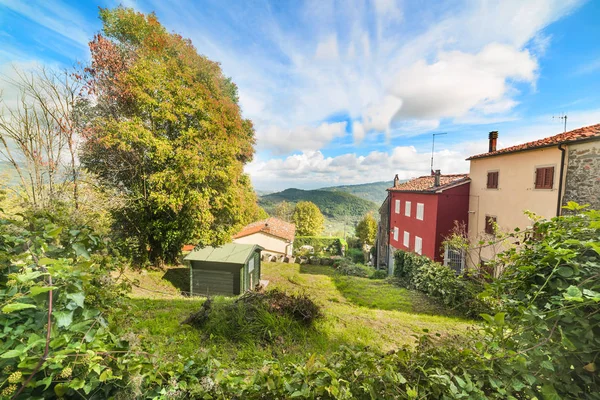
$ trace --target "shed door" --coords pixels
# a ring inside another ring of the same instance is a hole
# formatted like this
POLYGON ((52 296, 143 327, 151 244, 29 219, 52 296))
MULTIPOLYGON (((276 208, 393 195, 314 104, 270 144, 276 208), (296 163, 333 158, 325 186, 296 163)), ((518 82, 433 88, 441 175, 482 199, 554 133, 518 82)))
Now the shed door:
POLYGON ((193 294, 202 296, 211 295, 234 295, 234 273, 227 271, 218 271, 210 270, 194 269, 192 278, 193 284, 193 294))

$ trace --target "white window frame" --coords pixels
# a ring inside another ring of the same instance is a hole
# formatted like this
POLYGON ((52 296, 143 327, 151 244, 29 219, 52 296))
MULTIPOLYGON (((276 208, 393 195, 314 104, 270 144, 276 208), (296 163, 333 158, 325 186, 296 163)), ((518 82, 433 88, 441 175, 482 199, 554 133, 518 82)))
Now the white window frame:
POLYGON ((397 199, 396 201, 395 199, 395 214, 400 214, 400 206, 401 200, 397 199))
POLYGON ((393 234, 394 240, 397 241, 398 241, 399 237, 399 229, 398 227, 394 227, 393 234))
POLYGON ((403 238, 403 245, 404 247, 409 248, 410 242, 410 233, 406 231, 404 231, 403 238))
POLYGON ((416 212, 416 219, 421 220, 421 222, 424 218, 424 203, 417 203, 416 212))
POLYGON ((422 255, 422 239, 421 237, 415 236, 415 245, 414 250, 416 254, 422 255))
POLYGON ((405 204, 405 215, 406 217, 410 217, 411 215, 411 201, 406 201, 405 204))
POLYGON ((248 271, 251 272, 253 271, 255 267, 254 258, 253 256, 249 261, 248 266, 248 271))

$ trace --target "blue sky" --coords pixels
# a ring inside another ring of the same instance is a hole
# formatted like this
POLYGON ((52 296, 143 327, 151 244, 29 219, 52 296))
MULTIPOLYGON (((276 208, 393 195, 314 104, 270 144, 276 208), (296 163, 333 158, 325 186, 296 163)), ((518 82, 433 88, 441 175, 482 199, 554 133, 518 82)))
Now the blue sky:
POLYGON ((238 84, 243 114, 254 121, 258 143, 255 159, 247 168, 257 189, 309 188, 392 179, 395 173, 406 179, 429 172, 432 132, 448 132, 436 138, 435 166, 445 173, 468 172, 467 156, 486 151, 488 131, 500 131, 499 145, 503 147, 562 132, 562 121, 551 117, 567 113, 569 129, 600 122, 600 23, 600 2, 571 0, 485 1, 393 1, 389 0, 305 1, 150 1, 28 1, 0 0, 0 73, 10 76, 12 66, 27 68, 42 64, 59 68, 90 60, 86 43, 102 28, 97 17, 98 7, 114 7, 120 3, 143 12, 155 11, 166 28, 192 39, 199 52, 221 63, 224 71, 238 84))

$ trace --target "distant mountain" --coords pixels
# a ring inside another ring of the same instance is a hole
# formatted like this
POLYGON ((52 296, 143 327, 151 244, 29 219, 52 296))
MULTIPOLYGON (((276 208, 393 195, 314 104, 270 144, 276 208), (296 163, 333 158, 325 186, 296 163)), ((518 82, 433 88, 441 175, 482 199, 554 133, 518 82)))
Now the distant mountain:
POLYGON ((343 191, 321 190, 304 190, 291 188, 283 191, 262 196, 259 199, 259 203, 269 214, 273 213, 276 205, 283 201, 294 203, 301 201, 310 201, 316 204, 322 212, 327 218, 337 220, 348 219, 353 221, 359 218, 367 212, 378 210, 378 204, 343 191))
POLYGON ((345 192, 369 201, 375 202, 378 206, 382 204, 387 195, 386 189, 387 189, 393 186, 393 181, 381 181, 379 182, 375 182, 363 184, 349 185, 345 185, 322 188, 318 190, 337 192, 345 192))

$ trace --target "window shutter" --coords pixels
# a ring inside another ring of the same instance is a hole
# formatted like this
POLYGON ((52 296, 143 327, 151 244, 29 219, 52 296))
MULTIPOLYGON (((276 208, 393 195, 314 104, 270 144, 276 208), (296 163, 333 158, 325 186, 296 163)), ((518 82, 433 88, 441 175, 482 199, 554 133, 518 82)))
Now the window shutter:
POLYGON ((549 168, 545 168, 545 174, 544 187, 548 189, 552 189, 553 187, 554 167, 547 167, 549 168))
POLYGON ((535 187, 537 189, 553 189, 554 167, 546 167, 542 168, 536 168, 535 187))
POLYGON ((488 172, 487 177, 487 183, 486 187, 492 189, 497 189, 498 187, 498 182, 499 172, 497 171, 495 172, 488 172))
POLYGON ((492 234, 496 233, 494 231, 494 224, 496 221, 496 217, 490 216, 486 216, 485 219, 485 233, 494 235, 492 234))

